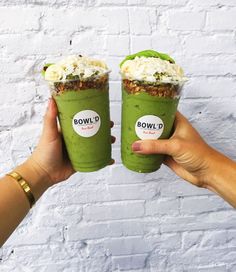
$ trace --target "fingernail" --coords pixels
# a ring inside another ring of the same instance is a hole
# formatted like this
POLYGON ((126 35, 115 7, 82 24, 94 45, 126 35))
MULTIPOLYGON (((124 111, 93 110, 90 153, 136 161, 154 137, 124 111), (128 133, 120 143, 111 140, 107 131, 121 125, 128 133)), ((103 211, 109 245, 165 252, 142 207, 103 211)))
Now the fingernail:
POLYGON ((140 151, 141 149, 141 144, 137 142, 135 142, 134 144, 133 142, 132 149, 134 151, 140 151))

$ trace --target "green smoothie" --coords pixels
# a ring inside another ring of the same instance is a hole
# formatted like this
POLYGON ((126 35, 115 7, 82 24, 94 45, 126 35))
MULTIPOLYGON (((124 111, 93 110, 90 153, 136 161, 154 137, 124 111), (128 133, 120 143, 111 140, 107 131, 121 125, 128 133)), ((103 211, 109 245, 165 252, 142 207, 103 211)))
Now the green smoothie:
POLYGON ((53 96, 56 101, 59 113, 59 120, 68 154, 74 169, 81 172, 89 172, 98 170, 108 165, 111 161, 111 140, 109 106, 109 96, 108 87, 101 89, 89 89, 77 91, 73 91, 68 90, 62 94, 53 96))
POLYGON ((110 164, 111 162, 111 138, 110 123, 109 100, 109 69, 104 61, 80 55, 71 55, 55 63, 49 63, 44 65, 42 72, 43 77, 49 84, 51 94, 57 103, 59 121, 64 141, 69 158, 75 171, 86 172, 96 171, 110 164))
POLYGON ((121 137, 121 155, 123 164, 129 169, 137 172, 144 173, 152 172, 159 169, 164 159, 164 154, 155 154, 145 155, 133 152, 132 147, 133 143, 140 140, 144 141, 149 140, 165 139, 170 138, 180 96, 181 88, 186 80, 182 68, 176 64, 173 58, 166 54, 151 50, 144 50, 126 57, 120 64, 120 71, 122 78, 122 114, 121 137))
POLYGON ((164 139, 169 138, 173 124, 179 100, 179 98, 174 98, 176 99, 154 96, 152 96, 147 93, 129 94, 123 86, 122 91, 122 125, 121 148, 122 163, 129 169, 141 173, 153 172, 160 168, 164 158, 164 155, 141 155, 133 153, 131 147, 134 142, 141 139, 140 136, 144 139, 155 139, 160 135, 159 139, 164 139))

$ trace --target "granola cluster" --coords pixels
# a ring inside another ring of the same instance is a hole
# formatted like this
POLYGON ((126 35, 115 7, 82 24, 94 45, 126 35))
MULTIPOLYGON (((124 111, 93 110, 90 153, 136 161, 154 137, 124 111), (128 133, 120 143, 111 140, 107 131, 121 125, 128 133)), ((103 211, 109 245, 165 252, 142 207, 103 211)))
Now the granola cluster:
POLYGON ((137 81, 132 81, 127 79, 123 79, 123 85, 126 91, 130 94, 137 94, 143 92, 145 92, 151 95, 152 96, 166 97, 170 98, 174 98, 178 96, 179 96, 180 90, 181 89, 179 85, 175 85, 170 83, 155 84, 150 84, 144 83, 137 81))
POLYGON ((52 93, 56 95, 60 95, 65 92, 68 91, 79 91, 89 89, 104 89, 108 84, 108 76, 107 74, 98 78, 85 81, 77 80, 61 82, 56 82, 52 83, 51 87, 52 93))

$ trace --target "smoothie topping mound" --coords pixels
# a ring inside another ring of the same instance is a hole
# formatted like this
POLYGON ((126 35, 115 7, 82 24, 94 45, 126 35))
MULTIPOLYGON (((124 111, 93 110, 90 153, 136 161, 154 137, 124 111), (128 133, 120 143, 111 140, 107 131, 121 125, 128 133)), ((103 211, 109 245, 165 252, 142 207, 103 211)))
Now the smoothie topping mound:
POLYGON ((109 73, 109 70, 107 66, 103 61, 84 56, 79 55, 77 56, 70 56, 56 63, 50 64, 46 64, 43 69, 42 73, 45 79, 45 80, 53 82, 63 82, 71 80, 71 81, 76 80, 82 81, 95 80, 100 78, 109 73))
POLYGON ((166 54, 161 53, 151 50, 146 50, 126 57, 121 63, 120 68, 121 74, 123 79, 133 80, 151 84, 159 82, 160 83, 169 83, 178 85, 185 82, 186 78, 184 75, 183 69, 178 65, 174 61, 171 57, 166 54))

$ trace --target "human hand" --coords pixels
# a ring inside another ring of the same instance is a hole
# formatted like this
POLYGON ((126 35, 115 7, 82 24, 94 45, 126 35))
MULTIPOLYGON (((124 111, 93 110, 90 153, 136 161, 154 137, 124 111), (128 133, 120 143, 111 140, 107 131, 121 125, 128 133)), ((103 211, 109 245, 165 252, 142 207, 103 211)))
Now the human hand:
MULTIPOLYGON (((38 144, 36 148, 26 162, 16 168, 15 171, 20 173, 26 180, 30 182, 35 198, 38 199, 46 189, 57 183, 65 180, 69 178, 75 171, 72 166, 67 154, 66 149, 64 145, 62 135, 58 126, 57 119, 57 107, 55 101, 51 98, 49 101, 46 113, 44 117, 43 131, 38 144)), ((115 141, 115 137, 111 136, 111 142, 114 143, 115 141)), ((115 160, 111 160, 111 164, 113 164, 115 160)), ((111 122, 111 127, 113 126, 113 122, 111 122)))
POLYGON ((28 161, 37 166, 43 171, 47 174, 49 181, 50 185, 54 184, 67 179, 75 172, 73 168, 67 155, 63 140, 57 121, 57 107, 55 101, 51 98, 49 101, 45 116, 44 117, 43 131, 38 144, 28 161))
POLYGON ((207 187, 210 176, 215 168, 214 161, 221 155, 208 145, 206 143, 188 121, 181 113, 177 112, 174 127, 175 130, 170 139, 136 141, 132 146, 133 151, 139 154, 167 154, 164 163, 174 171, 179 176, 197 186, 202 187, 207 187))

